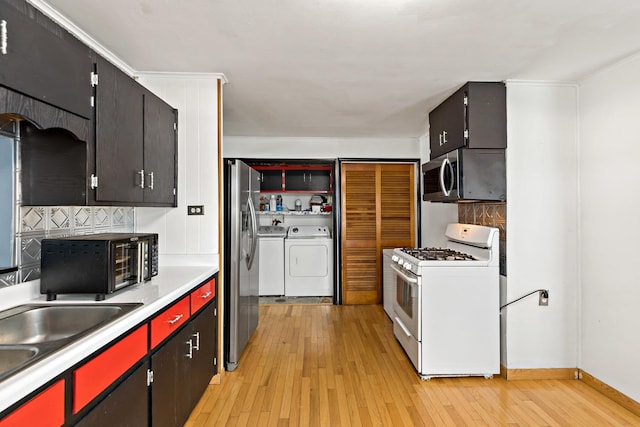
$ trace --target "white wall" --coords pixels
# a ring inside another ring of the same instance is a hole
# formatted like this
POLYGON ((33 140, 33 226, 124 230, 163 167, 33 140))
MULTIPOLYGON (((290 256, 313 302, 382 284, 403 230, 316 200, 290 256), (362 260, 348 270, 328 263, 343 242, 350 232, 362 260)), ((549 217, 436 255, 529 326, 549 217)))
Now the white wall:
POLYGON ((529 368, 569 368, 577 366, 577 346, 578 240, 577 87, 573 85, 559 85, 530 82, 507 82, 507 123, 508 140, 507 157, 507 269, 506 300, 511 301, 531 291, 541 288, 549 290, 549 307, 539 307, 537 294, 507 307, 502 313, 506 318, 506 340, 507 360, 503 361, 508 369, 529 368))
POLYGON ((420 150, 417 138, 320 138, 302 137, 298 138, 288 137, 250 137, 224 136, 223 157, 228 158, 273 158, 292 159, 296 158, 307 159, 363 158, 390 158, 411 159, 420 157, 420 150))
POLYGON ((581 274, 582 284, 581 359, 580 368, 640 403, 640 281, 637 276, 640 257, 640 229, 636 224, 636 216, 640 210, 640 137, 637 129, 640 113, 637 102, 640 97, 640 56, 635 56, 589 78, 580 84, 580 124, 581 144, 580 161, 581 175, 580 186, 581 208, 581 274))
POLYGON ((178 110, 178 208, 136 208, 136 230, 140 232, 159 232, 160 254, 218 254, 218 93, 217 84, 219 75, 194 74, 173 74, 151 73, 139 75, 139 79, 141 83, 178 110), (204 205, 205 216, 187 216, 187 205, 204 205))

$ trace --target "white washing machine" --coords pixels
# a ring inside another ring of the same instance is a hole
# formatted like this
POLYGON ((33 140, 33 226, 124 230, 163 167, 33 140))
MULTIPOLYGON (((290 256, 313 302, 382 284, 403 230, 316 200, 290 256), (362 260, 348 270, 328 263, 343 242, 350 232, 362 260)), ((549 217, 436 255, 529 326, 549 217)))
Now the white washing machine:
POLYGON ((260 263, 259 264, 259 296, 265 296, 284 295, 285 286, 284 275, 284 243, 287 232, 286 228, 282 226, 260 226, 258 229, 258 247, 260 263))
POLYGON ((325 226, 309 225, 290 226, 285 241, 285 296, 333 296, 333 243, 329 228, 325 226))

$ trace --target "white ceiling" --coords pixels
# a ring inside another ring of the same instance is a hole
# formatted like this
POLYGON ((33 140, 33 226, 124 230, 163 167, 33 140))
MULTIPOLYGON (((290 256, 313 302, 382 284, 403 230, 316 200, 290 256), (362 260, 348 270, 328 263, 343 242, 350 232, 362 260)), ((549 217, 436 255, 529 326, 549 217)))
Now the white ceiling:
POLYGON ((577 81, 594 71, 640 50, 640 2, 636 0, 147 0, 46 0, 50 5, 137 71, 206 72, 224 73, 230 82, 224 88, 224 134, 238 136, 415 137, 425 133, 427 112, 466 81, 519 79, 577 81))

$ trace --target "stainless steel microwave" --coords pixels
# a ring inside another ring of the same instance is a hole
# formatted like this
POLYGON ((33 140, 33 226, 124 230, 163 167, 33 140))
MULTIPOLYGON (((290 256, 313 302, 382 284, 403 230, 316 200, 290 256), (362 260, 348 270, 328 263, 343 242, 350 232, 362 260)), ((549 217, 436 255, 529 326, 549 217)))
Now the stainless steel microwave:
POLYGON ((40 292, 47 295, 47 300, 55 300, 57 294, 95 294, 97 300, 103 300, 106 295, 131 285, 147 281, 158 274, 158 235, 137 233, 104 233, 98 234, 47 239, 42 239, 41 252, 41 269, 40 292))
POLYGON ((505 149, 477 149, 461 148, 450 152, 422 165, 423 187, 423 200, 440 202, 473 201, 506 201, 506 176, 505 149))

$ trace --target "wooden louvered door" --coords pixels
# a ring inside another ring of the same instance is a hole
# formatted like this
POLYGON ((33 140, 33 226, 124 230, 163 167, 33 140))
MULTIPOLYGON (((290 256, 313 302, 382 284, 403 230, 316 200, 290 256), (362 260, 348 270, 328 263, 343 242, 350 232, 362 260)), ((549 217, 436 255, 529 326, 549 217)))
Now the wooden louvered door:
POLYGON ((344 304, 378 304, 382 302, 382 249, 415 245, 415 201, 416 197, 414 164, 343 163, 341 176, 342 236, 342 293, 344 304))

